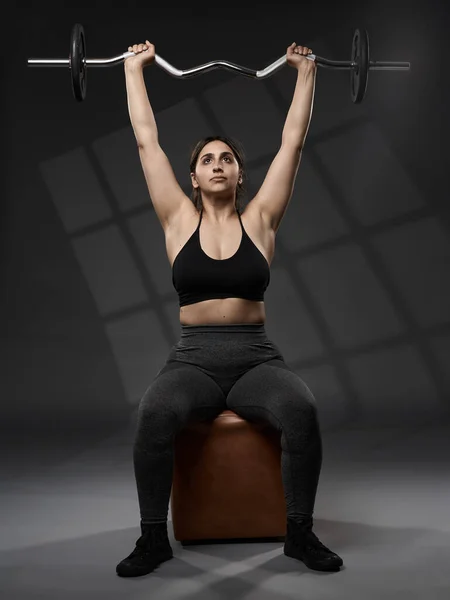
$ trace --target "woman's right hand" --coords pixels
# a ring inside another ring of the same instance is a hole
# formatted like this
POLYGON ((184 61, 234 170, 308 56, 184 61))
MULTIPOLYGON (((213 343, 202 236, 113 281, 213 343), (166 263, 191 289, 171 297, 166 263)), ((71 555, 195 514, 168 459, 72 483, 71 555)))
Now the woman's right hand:
POLYGON ((128 47, 128 52, 134 52, 136 55, 125 59, 124 64, 128 66, 133 66, 144 67, 154 62, 155 58, 155 46, 147 40, 145 43, 136 44, 128 47))

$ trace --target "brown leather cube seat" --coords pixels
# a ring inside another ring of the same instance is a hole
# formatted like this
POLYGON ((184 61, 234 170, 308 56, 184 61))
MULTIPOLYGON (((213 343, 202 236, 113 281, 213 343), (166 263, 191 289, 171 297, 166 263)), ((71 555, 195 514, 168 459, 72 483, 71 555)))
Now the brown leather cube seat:
POLYGON ((174 466, 171 502, 174 538, 182 543, 201 540, 225 540, 245 538, 284 538, 286 531, 286 507, 281 475, 281 433, 267 423, 248 422, 232 411, 224 410, 215 420, 190 423, 176 435, 174 450, 174 466))

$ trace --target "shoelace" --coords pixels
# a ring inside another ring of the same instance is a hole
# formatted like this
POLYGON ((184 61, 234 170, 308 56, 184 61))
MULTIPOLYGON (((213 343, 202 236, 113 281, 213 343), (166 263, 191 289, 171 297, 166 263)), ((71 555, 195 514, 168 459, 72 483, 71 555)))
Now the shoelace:
POLYGON ((306 548, 313 550, 315 552, 320 553, 321 551, 325 551, 328 553, 332 553, 330 549, 325 546, 317 537, 315 533, 311 531, 307 531, 304 535, 304 539, 306 540, 306 548))
POLYGON ((306 521, 303 523, 299 523, 295 522, 294 541, 295 545, 305 545, 305 548, 310 549, 316 553, 320 553, 325 550, 328 553, 333 554, 332 551, 323 544, 312 530, 312 521, 306 521))

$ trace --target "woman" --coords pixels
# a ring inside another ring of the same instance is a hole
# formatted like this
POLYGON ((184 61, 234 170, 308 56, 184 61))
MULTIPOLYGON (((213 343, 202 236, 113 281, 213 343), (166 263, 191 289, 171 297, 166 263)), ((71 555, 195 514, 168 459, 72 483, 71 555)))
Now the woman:
POLYGON ((155 48, 148 40, 127 48, 136 54, 124 61, 129 113, 151 199, 165 234, 167 255, 173 270, 173 282, 180 299, 181 337, 140 402, 133 457, 141 517, 141 534, 132 553, 116 566, 117 575, 127 577, 147 574, 174 555, 167 534, 167 520, 172 480, 174 435, 189 421, 213 419, 228 408, 247 420, 269 422, 281 432, 282 459, 281 465, 287 512, 287 530, 283 554, 302 561, 312 570, 338 571, 343 560, 322 544, 312 531, 312 517, 322 458, 322 445, 315 399, 301 378, 289 368, 277 346, 268 339, 265 332, 264 292, 270 282, 270 267, 275 247, 275 236, 291 196, 311 116, 317 65, 304 57, 312 50, 294 43, 287 48, 287 63, 298 70, 295 91, 283 130, 281 146, 259 191, 243 210, 238 205, 245 175, 242 153, 238 142, 222 136, 213 136, 200 141, 192 153, 190 168, 193 191, 189 199, 178 184, 166 155, 159 145, 157 128, 143 78, 143 67, 154 62, 155 48))

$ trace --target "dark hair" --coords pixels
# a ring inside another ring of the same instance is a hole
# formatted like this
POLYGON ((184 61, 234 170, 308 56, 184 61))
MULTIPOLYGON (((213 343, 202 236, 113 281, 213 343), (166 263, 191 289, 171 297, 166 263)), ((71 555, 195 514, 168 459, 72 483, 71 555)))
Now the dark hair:
MULTIPOLYGON (((244 167, 245 159, 245 154, 241 143, 234 139, 226 136, 218 135, 204 137, 196 143, 191 153, 190 162, 190 173, 195 173, 195 169, 199 155, 204 146, 210 142, 217 140, 224 142, 230 147, 242 173, 242 183, 237 183, 235 202, 236 209, 240 215, 244 208, 244 199, 246 194, 246 190, 244 180, 246 176, 244 167)), ((190 197, 196 209, 200 211, 203 207, 200 188, 193 188, 190 197)))

